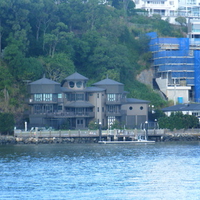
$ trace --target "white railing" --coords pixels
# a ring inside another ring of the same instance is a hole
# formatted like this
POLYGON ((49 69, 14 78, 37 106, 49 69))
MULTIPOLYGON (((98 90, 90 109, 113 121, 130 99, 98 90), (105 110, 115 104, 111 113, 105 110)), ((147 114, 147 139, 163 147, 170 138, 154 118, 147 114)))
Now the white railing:
MULTIPOLYGON (((98 137, 99 135, 99 130, 66 130, 50 131, 46 130, 40 131, 29 131, 17 130, 18 129, 14 130, 14 136, 17 137, 44 137, 42 138, 49 137, 98 137)), ((108 130, 102 130, 101 132, 102 136, 109 136, 111 135, 118 136, 122 135, 127 136, 132 136, 143 135, 145 134, 145 130, 139 129, 130 129, 118 130, 116 129, 112 130, 106 129, 108 130)), ((162 129, 149 129, 148 132, 149 136, 150 135, 164 134, 164 130, 162 129)))

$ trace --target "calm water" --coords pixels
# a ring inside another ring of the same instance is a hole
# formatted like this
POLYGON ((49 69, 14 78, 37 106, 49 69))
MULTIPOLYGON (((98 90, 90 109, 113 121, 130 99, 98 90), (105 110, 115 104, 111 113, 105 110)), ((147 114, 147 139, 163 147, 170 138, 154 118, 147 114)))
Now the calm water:
POLYGON ((188 143, 165 143, 129 145, 74 144, 26 145, 5 145, 0 146, 0 199, 16 199, 25 200, 32 199, 36 200, 41 199, 55 200, 60 199, 75 200, 73 199, 90 200, 126 200, 135 199, 143 200, 150 199, 154 200, 161 199, 178 200, 182 199, 191 200, 200 199, 200 143, 196 142, 188 143))

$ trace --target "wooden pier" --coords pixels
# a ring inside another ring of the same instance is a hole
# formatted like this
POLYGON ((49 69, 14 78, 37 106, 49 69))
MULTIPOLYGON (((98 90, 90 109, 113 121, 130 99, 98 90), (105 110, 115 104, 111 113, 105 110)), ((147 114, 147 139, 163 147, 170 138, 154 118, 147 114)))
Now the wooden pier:
MULTIPOLYGON (((35 138, 39 139, 44 138, 75 138, 73 139, 82 138, 92 138, 97 140, 98 141, 102 140, 103 141, 135 141, 139 139, 137 138, 144 139, 145 139, 145 131, 143 130, 133 129, 135 130, 102 130, 101 132, 98 130, 68 130, 62 131, 64 130, 52 131, 39 131, 33 132, 29 131, 15 130, 14 135, 15 137, 20 138, 35 138)), ((160 129, 156 129, 158 130, 148 130, 148 140, 153 141, 162 141, 162 137, 164 134, 164 130, 160 129)))

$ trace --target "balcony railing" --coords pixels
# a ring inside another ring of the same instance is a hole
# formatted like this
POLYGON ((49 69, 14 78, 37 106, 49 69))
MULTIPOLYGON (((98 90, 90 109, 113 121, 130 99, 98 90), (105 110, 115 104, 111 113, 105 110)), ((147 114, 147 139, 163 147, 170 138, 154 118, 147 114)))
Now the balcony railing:
POLYGON ((124 113, 122 111, 118 111, 114 112, 110 111, 106 111, 106 116, 120 116, 124 113))
POLYGON ((50 100, 52 101, 36 101, 32 99, 29 99, 28 102, 30 104, 45 104, 43 103, 48 104, 52 104, 53 103, 54 104, 59 102, 61 102, 55 99, 50 100))
POLYGON ((32 114, 35 115, 43 115, 47 117, 61 118, 70 117, 94 117, 95 115, 95 113, 93 112, 82 112, 84 113, 76 112, 53 112, 39 113, 36 112, 32 114))
POLYGON ((117 105, 115 104, 119 105, 123 103, 124 101, 125 103, 125 99, 121 99, 113 101, 106 100, 106 104, 113 105, 117 105))

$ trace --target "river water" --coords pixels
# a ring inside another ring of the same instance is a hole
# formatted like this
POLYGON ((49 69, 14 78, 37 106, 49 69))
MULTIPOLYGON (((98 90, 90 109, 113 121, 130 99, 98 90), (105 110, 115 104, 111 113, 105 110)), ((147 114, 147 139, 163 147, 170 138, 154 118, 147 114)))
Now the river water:
POLYGON ((59 144, 19 145, 0 145, 0 199, 4 200, 9 199, 16 200, 14 199, 27 200, 32 199, 36 200, 43 199, 50 200, 65 199, 74 200, 78 199, 83 200, 154 200, 161 199, 178 200, 182 199, 191 200, 200 199, 200 142, 178 143, 172 143, 138 144, 116 144, 108 144, 104 145, 94 144, 59 144))

